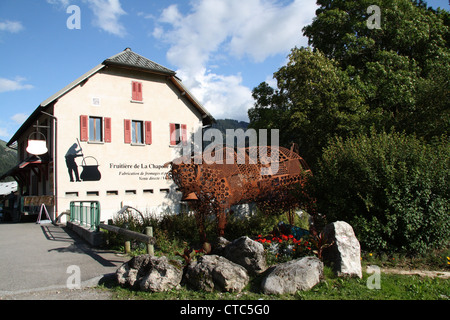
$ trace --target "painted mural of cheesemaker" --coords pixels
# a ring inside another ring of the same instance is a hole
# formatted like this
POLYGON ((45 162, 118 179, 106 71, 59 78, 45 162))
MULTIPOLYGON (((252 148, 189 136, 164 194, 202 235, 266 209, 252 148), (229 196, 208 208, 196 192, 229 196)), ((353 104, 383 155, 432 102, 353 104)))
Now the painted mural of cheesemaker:
POLYGON ((99 166, 96 159, 94 157, 90 156, 85 157, 83 153, 82 149, 78 142, 73 144, 68 150, 65 156, 67 169, 68 169, 69 177, 71 182, 92 181, 97 181, 101 180, 101 174, 98 168, 99 166), (82 156, 82 171, 80 176, 78 169, 78 166, 75 159, 82 156), (92 163, 91 159, 95 160, 95 164, 87 164, 86 158, 87 159, 89 158, 92 163))

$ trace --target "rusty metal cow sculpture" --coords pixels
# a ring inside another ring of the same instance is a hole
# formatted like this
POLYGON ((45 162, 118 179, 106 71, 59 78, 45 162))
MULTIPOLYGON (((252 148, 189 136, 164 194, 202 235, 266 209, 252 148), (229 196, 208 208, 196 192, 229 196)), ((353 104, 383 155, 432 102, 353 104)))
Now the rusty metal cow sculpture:
POLYGON ((250 203, 257 203, 265 208, 270 207, 279 209, 290 208, 300 205, 298 197, 291 197, 290 191, 296 185, 303 184, 311 172, 303 158, 293 151, 293 146, 291 150, 281 147, 277 147, 275 152, 271 147, 253 147, 238 149, 223 147, 210 153, 216 161, 210 164, 200 161, 197 157, 204 157, 203 154, 179 158, 170 163, 171 167, 169 175, 182 192, 184 201, 189 201, 190 207, 194 210, 197 224, 202 242, 206 242, 205 225, 205 216, 212 214, 217 216, 217 226, 219 236, 223 236, 230 207, 237 204, 250 203))

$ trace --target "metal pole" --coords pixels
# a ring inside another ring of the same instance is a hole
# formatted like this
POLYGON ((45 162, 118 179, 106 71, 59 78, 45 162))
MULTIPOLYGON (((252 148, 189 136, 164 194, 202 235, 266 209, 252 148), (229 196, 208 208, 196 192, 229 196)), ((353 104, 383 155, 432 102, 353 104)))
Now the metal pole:
POLYGON ((40 112, 50 117, 54 120, 53 133, 52 131, 53 139, 53 155, 52 159, 53 163, 53 182, 52 180, 53 185, 54 205, 54 211, 55 221, 57 221, 58 215, 58 196, 57 191, 58 187, 57 180, 57 138, 58 118, 53 115, 49 113, 42 111, 40 112))

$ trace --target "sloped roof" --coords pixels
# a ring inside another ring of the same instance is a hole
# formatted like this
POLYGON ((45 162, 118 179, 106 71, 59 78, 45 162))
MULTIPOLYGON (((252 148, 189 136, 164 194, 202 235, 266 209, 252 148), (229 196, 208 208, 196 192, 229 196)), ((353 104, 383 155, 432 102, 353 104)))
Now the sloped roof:
POLYGON ((125 67, 129 67, 135 69, 142 69, 157 73, 167 74, 172 76, 176 74, 175 72, 134 52, 130 48, 126 48, 125 50, 110 58, 106 59, 103 63, 105 65, 115 65, 125 67))
POLYGON ((11 182, 8 182, 0 183, 0 196, 8 195, 9 194, 12 192, 13 192, 17 191, 18 187, 18 183, 15 181, 11 182))
POLYGON ((107 66, 113 66, 141 71, 168 76, 180 91, 185 94, 188 99, 196 108, 201 114, 205 123, 209 124, 215 122, 215 120, 212 116, 193 96, 182 84, 180 79, 177 79, 175 71, 169 69, 138 54, 134 52, 129 48, 126 48, 125 50, 107 59, 69 84, 41 103, 13 136, 7 144, 9 146, 13 144, 23 132, 27 130, 39 117, 46 107, 77 86, 81 83, 95 74, 107 66))

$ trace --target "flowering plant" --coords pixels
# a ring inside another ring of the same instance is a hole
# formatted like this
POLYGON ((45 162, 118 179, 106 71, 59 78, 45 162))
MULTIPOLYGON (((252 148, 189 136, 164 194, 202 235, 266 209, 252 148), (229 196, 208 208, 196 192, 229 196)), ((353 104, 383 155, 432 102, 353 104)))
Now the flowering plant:
POLYGON ((277 236, 275 235, 270 235, 264 236, 260 235, 254 240, 264 245, 265 250, 268 256, 269 260, 273 259, 275 263, 282 262, 297 258, 314 254, 311 241, 306 240, 302 238, 298 240, 291 234, 287 235, 282 234, 277 236))

